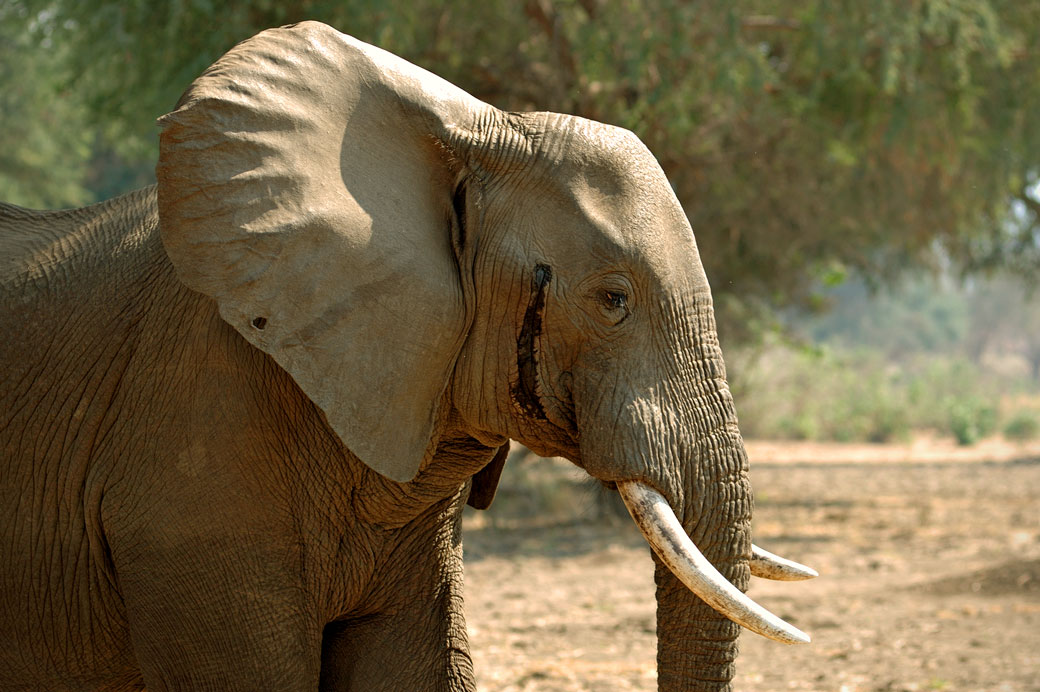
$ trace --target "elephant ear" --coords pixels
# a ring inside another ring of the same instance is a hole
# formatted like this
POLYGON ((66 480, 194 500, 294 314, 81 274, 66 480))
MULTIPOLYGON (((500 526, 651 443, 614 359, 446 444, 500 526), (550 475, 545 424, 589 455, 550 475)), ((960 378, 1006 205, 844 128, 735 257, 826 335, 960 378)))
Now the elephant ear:
POLYGON ((469 324, 455 254, 453 193, 466 159, 462 151, 476 126, 493 109, 439 78, 392 55, 313 22, 266 31, 236 46, 193 83, 173 112, 161 118, 160 160, 157 169, 161 238, 179 277, 189 287, 215 299, 222 318, 284 368, 317 406, 351 452, 382 475, 407 482, 435 450, 444 411, 444 391, 469 324))

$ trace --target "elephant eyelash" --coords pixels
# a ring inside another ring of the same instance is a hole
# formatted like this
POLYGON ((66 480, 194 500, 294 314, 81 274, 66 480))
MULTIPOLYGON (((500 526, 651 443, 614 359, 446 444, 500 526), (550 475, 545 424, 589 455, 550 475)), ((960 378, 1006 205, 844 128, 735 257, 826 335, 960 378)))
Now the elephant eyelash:
POLYGON ((604 297, 608 306, 614 309, 626 309, 628 306, 628 295, 619 291, 605 291, 604 297))

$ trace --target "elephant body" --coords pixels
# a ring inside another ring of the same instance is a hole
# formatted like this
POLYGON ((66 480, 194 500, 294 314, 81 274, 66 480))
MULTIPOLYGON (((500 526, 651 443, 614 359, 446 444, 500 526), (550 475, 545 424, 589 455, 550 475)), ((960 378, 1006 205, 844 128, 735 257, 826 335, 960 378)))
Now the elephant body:
POLYGON ((546 456, 564 456, 621 494, 656 553, 660 690, 730 690, 740 624, 790 644, 808 638, 743 596, 750 575, 791 571, 782 563, 763 570, 750 539, 752 500, 747 461, 715 329, 711 295, 692 230, 660 166, 634 133, 556 113, 504 113, 409 63, 312 21, 267 31, 236 46, 193 82, 173 111, 162 118, 157 186, 77 211, 38 212, 0 205, 0 438, 4 467, 0 490, 0 688, 7 690, 475 690, 462 607, 461 510, 490 504, 511 438, 546 456))
POLYGON ((349 680, 359 689, 467 689, 473 687, 461 607, 459 519, 467 480, 495 451, 461 439, 443 452, 463 458, 454 477, 421 474, 409 487, 382 478, 354 458, 287 374, 221 320, 212 301, 181 285, 159 240, 154 187, 82 210, 40 213, 0 206, 0 250, 9 263, 2 278, 5 291, 2 409, 5 472, 0 487, 4 515, 0 570, 0 689, 133 689, 145 676, 173 689, 309 689, 349 680), (381 685, 387 666, 400 677, 381 685))

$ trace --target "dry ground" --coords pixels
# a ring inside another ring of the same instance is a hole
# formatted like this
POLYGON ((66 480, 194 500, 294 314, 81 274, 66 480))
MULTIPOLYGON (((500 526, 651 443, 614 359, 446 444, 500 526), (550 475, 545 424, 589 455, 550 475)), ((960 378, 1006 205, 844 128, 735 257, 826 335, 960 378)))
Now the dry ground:
MULTIPOLYGON (((1040 692, 1040 448, 1014 448, 993 443, 970 452, 931 442, 911 447, 749 444, 756 497, 755 537, 762 546, 818 568, 821 578, 800 584, 753 580, 752 597, 814 636, 810 646, 786 647, 747 632, 742 637, 736 691, 813 690, 832 692, 919 691, 1040 692)), ((656 690, 652 564, 644 544, 630 523, 599 516, 591 489, 563 516, 550 521, 496 519, 495 510, 466 516, 467 621, 482 692, 656 690)), ((574 473, 562 461, 555 471, 563 483, 574 483, 574 473)))

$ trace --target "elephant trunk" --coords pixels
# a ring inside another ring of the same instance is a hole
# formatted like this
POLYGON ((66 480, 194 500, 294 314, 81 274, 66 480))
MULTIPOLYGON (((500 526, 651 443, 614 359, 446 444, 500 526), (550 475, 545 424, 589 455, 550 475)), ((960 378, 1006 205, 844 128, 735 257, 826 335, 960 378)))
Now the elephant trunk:
POLYGON ((798 578, 812 576, 811 570, 759 550, 754 553, 751 538, 752 495, 745 452, 708 301, 702 299, 687 307, 668 306, 675 328, 658 332, 655 357, 626 360, 621 369, 623 374, 608 387, 590 387, 588 391, 609 392, 607 397, 577 400, 579 430, 603 429, 602 420, 612 421, 606 434, 581 436, 582 464, 594 477, 615 482, 631 513, 653 548, 656 565, 659 690, 670 692, 731 689, 740 625, 786 643, 807 642, 808 636, 769 613, 744 595, 753 570, 759 575, 798 578))
MULTIPOLYGON (((752 496, 745 454, 728 389, 722 377, 655 377, 653 371, 628 380, 629 386, 612 390, 626 400, 602 401, 578 412, 591 420, 620 408, 612 434, 582 437, 582 463, 593 476, 616 483, 636 521, 654 549, 657 588, 658 684, 661 691, 728 690, 733 673, 740 626, 707 602, 734 601, 733 591, 742 596, 750 578, 752 496), (672 572, 674 567, 681 574, 717 571, 718 579, 710 574, 699 596, 672 572), (699 553, 691 570, 683 569, 681 554, 699 553), (729 592, 722 600, 711 596, 719 591, 729 592)), ((724 604, 723 610, 741 610, 724 604)))
MULTIPOLYGON (((747 475, 747 461, 739 433, 724 424, 694 442, 694 458, 677 464, 682 470, 683 501, 673 500, 682 532, 731 587, 742 596, 749 583, 750 524, 753 499, 747 475)), ((657 588, 658 689, 669 692, 716 691, 729 690, 737 655, 740 626, 703 596, 693 592, 673 570, 668 559, 655 550, 655 580, 657 588)))
POLYGON ((655 580, 657 588, 658 690, 670 692, 718 692, 731 690, 730 682, 735 672, 735 662, 738 652, 737 639, 740 630, 739 626, 718 613, 686 588, 656 556, 655 580))

